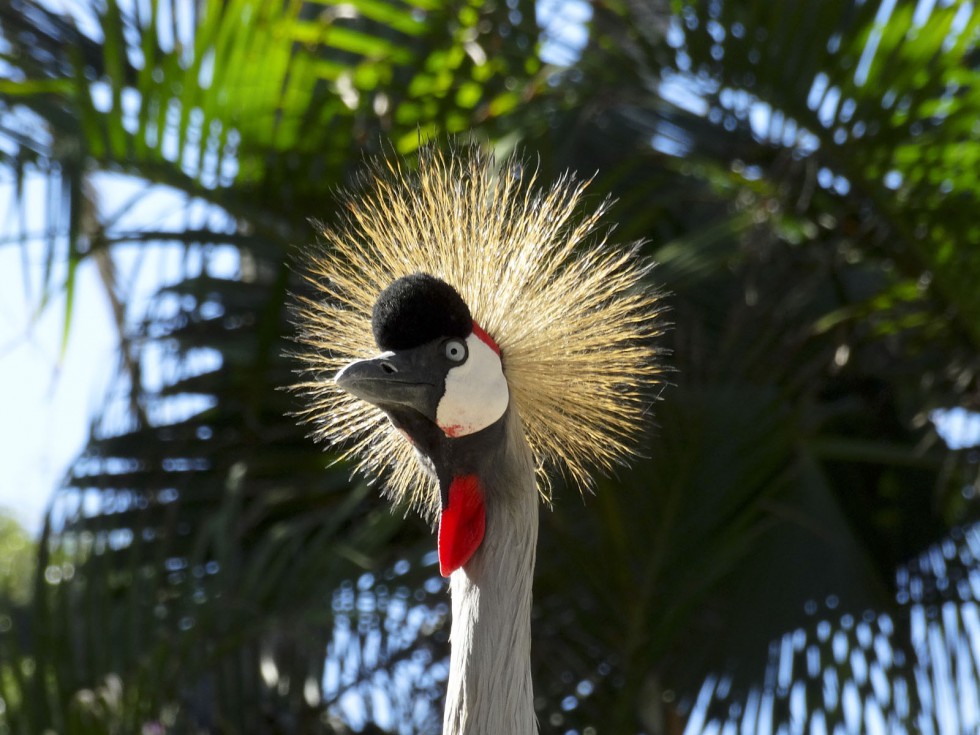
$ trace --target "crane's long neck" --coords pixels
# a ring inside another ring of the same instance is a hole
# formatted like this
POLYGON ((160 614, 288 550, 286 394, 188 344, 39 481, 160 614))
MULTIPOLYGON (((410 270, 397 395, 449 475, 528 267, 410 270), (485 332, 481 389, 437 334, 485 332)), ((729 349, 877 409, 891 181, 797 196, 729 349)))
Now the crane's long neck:
POLYGON ((450 670, 443 735, 534 735, 538 730, 534 713, 530 662, 532 585, 538 529, 538 501, 532 457, 515 411, 508 412, 504 441, 487 463, 481 480, 485 488, 487 523, 483 543, 466 566, 451 574, 452 621, 450 670))

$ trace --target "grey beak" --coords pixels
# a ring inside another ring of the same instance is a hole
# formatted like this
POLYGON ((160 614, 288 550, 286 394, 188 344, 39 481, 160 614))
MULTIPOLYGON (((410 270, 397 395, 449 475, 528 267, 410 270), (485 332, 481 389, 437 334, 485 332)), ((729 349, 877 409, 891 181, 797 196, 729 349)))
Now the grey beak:
POLYGON ((425 355, 415 350, 407 350, 399 353, 387 352, 374 358, 353 362, 342 369, 335 375, 335 382, 345 391, 363 400, 382 408, 398 406, 407 406, 429 417, 434 412, 439 396, 425 355))

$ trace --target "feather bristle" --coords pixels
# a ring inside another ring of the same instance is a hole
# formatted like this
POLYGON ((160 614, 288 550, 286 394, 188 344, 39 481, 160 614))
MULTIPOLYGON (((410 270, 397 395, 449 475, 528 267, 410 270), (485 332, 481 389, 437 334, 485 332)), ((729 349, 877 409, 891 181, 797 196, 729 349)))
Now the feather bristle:
POLYGON ((355 359, 371 357, 378 351, 372 340, 371 313, 377 295, 395 279, 421 270, 455 286, 477 321, 501 348, 505 374, 538 466, 542 496, 550 498, 549 470, 563 471, 583 490, 591 485, 590 468, 608 472, 632 455, 661 372, 651 341, 661 330, 659 295, 646 283, 649 266, 632 246, 613 246, 596 231, 609 203, 584 213, 580 205, 588 183, 566 175, 549 188, 538 190, 535 175, 514 164, 497 167, 493 158, 473 148, 446 154, 427 147, 416 171, 405 171, 397 160, 377 162, 357 192, 345 195, 341 225, 323 230, 324 246, 300 267, 317 296, 300 300, 298 314, 305 378, 297 387, 308 402, 300 417, 312 424, 315 438, 347 447, 344 453, 370 478, 385 477, 386 493, 432 519, 438 510, 438 491, 414 456, 414 450, 377 409, 340 390, 332 379, 337 370, 355 359))

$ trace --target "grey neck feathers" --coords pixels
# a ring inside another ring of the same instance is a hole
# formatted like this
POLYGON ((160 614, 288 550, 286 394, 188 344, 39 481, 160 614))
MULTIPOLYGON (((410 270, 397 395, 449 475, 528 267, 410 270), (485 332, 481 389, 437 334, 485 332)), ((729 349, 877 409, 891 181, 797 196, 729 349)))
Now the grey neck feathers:
POLYGON ((487 523, 484 541, 466 566, 451 575, 452 622, 450 671, 443 730, 444 735, 534 735, 538 729, 534 713, 530 662, 532 585, 538 530, 538 498, 532 456, 523 434, 520 418, 513 409, 508 409, 503 444, 492 452, 481 479, 485 489, 487 523))

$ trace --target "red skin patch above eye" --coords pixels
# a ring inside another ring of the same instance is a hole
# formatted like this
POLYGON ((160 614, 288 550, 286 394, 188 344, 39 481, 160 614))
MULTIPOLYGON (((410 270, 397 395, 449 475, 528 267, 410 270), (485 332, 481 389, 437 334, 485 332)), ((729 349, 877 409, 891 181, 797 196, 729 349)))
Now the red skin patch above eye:
POLYGON ((486 521, 486 514, 481 485, 476 475, 462 475, 454 478, 449 486, 448 503, 441 513, 438 535, 438 553, 441 575, 447 577, 466 564, 479 547, 484 537, 486 521))
POLYGON ((472 332, 482 341, 497 353, 498 357, 501 353, 499 347, 493 339, 473 320, 472 327, 472 332))

